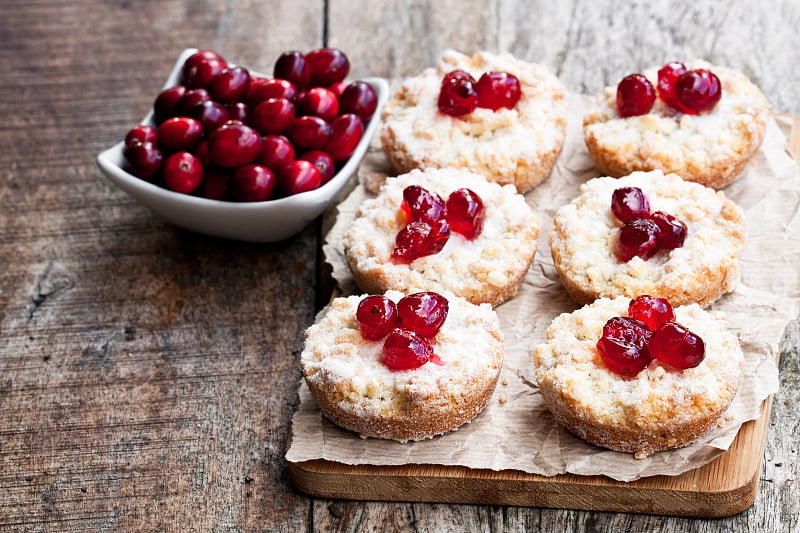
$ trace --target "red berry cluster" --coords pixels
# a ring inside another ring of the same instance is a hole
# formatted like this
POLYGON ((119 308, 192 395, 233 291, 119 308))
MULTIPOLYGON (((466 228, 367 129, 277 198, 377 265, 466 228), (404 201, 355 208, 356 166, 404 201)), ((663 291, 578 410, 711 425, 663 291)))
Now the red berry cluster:
MULTIPOLYGON (((706 69, 688 70, 684 64, 677 62, 669 62, 658 71, 658 97, 673 109, 686 114, 694 114, 712 109, 721 98, 722 91, 719 78, 712 72, 706 69)), ((621 117, 626 117, 645 114, 651 110, 656 98, 656 91, 650 81, 642 74, 631 74, 622 79, 618 84, 616 102, 618 112, 621 117)))
POLYGON ((476 193, 467 188, 457 189, 450 194, 446 203, 439 195, 417 185, 410 185, 403 190, 403 201, 401 207, 408 221, 407 225, 396 235, 392 257, 403 261, 410 262, 417 258, 438 253, 442 250, 449 238, 451 230, 461 234, 468 240, 474 239, 482 232, 485 215, 482 201, 476 193))
POLYGON ((388 298, 378 295, 366 296, 357 307, 356 319, 363 337, 369 340, 378 340, 386 337, 383 346, 383 363, 392 370, 407 370, 417 368, 429 361, 438 364, 443 364, 433 351, 430 341, 439 331, 447 317, 449 306, 447 299, 435 292, 420 292, 403 297, 397 304, 388 298))
POLYGON ((128 169, 137 177, 155 182, 162 178, 165 185, 173 191, 219 200, 244 201, 262 201, 316 189, 330 180, 337 170, 353 153, 362 137, 365 125, 377 108, 377 95, 369 84, 359 81, 348 84, 343 81, 349 71, 349 60, 340 50, 323 47, 303 55, 295 51, 283 53, 275 62, 273 79, 257 76, 245 68, 231 65, 217 53, 203 49, 191 55, 182 66, 180 84, 163 90, 154 101, 154 119, 158 127, 137 126, 126 134, 124 153, 128 169))
POLYGON ((629 304, 628 317, 614 317, 608 320, 604 326, 602 335, 596 345, 603 361, 613 372, 625 376, 634 376, 650 364, 653 359, 658 360, 680 370, 696 367, 702 362, 705 356, 705 347, 702 338, 676 322, 673 309, 667 300, 646 295, 635 297, 629 304))
POLYGON ((671 215, 661 211, 651 212, 648 199, 638 187, 623 187, 615 190, 612 195, 611 208, 613 213, 623 224, 619 229, 616 256, 622 262, 626 262, 636 256, 646 259, 650 258, 660 250, 670 250, 683 246, 687 232, 687 227, 683 222, 671 215))
POLYGON ((521 86, 517 77, 507 72, 484 72, 477 82, 472 75, 462 70, 454 70, 444 76, 441 85, 438 100, 438 108, 441 112, 451 116, 459 116, 470 113, 477 107, 486 108, 495 111, 502 107, 513 109, 521 97, 521 86))

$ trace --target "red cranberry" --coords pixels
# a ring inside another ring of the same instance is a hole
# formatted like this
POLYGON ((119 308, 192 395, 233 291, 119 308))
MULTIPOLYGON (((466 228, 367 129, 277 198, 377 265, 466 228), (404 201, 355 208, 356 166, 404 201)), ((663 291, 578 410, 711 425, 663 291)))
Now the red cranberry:
POLYGON ((182 67, 182 72, 185 77, 190 69, 200 63, 208 61, 216 61, 221 63, 227 67, 227 61, 219 54, 210 50, 199 50, 187 58, 182 67))
POLYGON ((224 103, 231 103, 243 100, 247 94, 250 82, 250 75, 248 70, 238 66, 225 69, 213 77, 209 85, 209 89, 212 96, 218 101, 224 103))
POLYGON ((332 132, 331 125, 319 117, 313 116, 303 116, 295 119, 292 123, 289 135, 296 147, 307 150, 316 149, 324 149, 330 140, 332 132))
MULTIPOLYGON (((348 83, 344 81, 340 81, 332 84, 328 87, 340 100, 344 90, 348 87, 348 83)), ((341 100, 340 104, 341 105, 341 100)))
POLYGON ((211 97, 206 89, 199 88, 197 89, 187 90, 178 100, 175 105, 175 109, 174 116, 188 116, 192 108, 199 103, 211 99, 211 97))
POLYGON ((683 326, 674 322, 667 322, 658 328, 653 334, 650 343, 650 352, 654 358, 680 370, 696 367, 702 362, 705 356, 704 340, 683 326))
POLYGON ((199 143, 195 148, 194 153, 205 167, 208 167, 211 163, 210 158, 208 152, 208 141, 204 140, 199 143))
POLYGON ((687 72, 679 77, 675 84, 675 94, 677 99, 681 105, 684 113, 694 114, 712 109, 720 99, 722 94, 721 85, 718 77, 710 71, 705 69, 698 69, 687 72))
POLYGON ((312 150, 302 154, 297 158, 311 162, 318 170, 320 172, 321 180, 321 185, 323 185, 329 181, 335 175, 335 164, 333 158, 326 152, 319 150, 312 150))
POLYGON ((274 67, 274 77, 290 81, 293 85, 300 89, 307 87, 310 80, 310 69, 305 57, 303 54, 297 51, 290 51, 282 54, 277 60, 274 67))
POLYGON ((228 185, 231 178, 231 170, 215 166, 211 166, 206 169, 200 191, 202 196, 209 199, 220 200, 225 200, 229 197, 228 190, 228 185))
POLYGON ((421 221, 432 224, 446 217, 445 216, 446 205, 444 201, 437 193, 433 193, 422 187, 417 185, 409 185, 403 191, 403 200, 401 207, 405 214, 408 222, 421 221))
POLYGON ((398 325, 398 316, 396 304, 391 300, 383 296, 377 295, 372 295, 366 297, 360 301, 357 308, 356 317, 357 322, 362 335, 365 339, 372 340, 378 340, 389 334, 398 325))
POLYGON ((239 121, 243 124, 248 123, 250 114, 250 112, 246 104, 242 102, 236 102, 232 103, 225 104, 225 107, 229 114, 231 120, 239 121))
POLYGON ((262 147, 262 140, 257 131, 245 125, 236 123, 228 123, 214 130, 209 137, 208 145, 209 155, 212 162, 220 166, 229 168, 236 167, 252 162, 260 155, 262 147))
POLYGON ((236 169, 228 185, 231 197, 236 201, 245 202, 253 202, 271 200, 276 183, 276 179, 274 174, 271 170, 264 166, 256 164, 247 164, 236 169))
POLYGON ((654 331, 663 324, 669 321, 674 321, 675 317, 674 312, 672 307, 666 299, 654 297, 647 295, 640 295, 630 301, 628 309, 628 316, 638 320, 645 324, 650 331, 654 331))
POLYGON ((474 191, 466 188, 462 188, 454 191, 449 195, 446 205, 447 221, 450 226, 451 230, 461 234, 469 240, 476 238, 482 231, 485 217, 485 213, 481 199, 474 191))
POLYGON ((311 115, 318 116, 327 121, 334 119, 339 113, 339 103, 335 94, 327 88, 321 87, 314 87, 303 93, 303 97, 298 102, 298 115, 311 115))
POLYGON ((230 120, 230 115, 225 107, 217 101, 211 100, 204 100, 193 106, 189 112, 190 117, 195 119, 202 125, 205 135, 209 135, 214 130, 230 120))
POLYGON ((477 84, 477 82, 473 76, 467 72, 461 69, 457 69, 450 72, 444 75, 441 84, 443 86, 453 81, 458 80, 462 80, 469 81, 473 86, 477 84))
POLYGON ((657 210, 651 217, 660 230, 658 237, 658 244, 660 248, 669 250, 682 247, 688 231, 686 226, 682 221, 671 215, 657 210))
POLYGON ((133 128, 126 134, 124 142, 125 146, 130 146, 137 143, 142 143, 146 142, 155 143, 157 142, 157 133, 155 128, 145 125, 138 125, 133 128))
POLYGON ((613 317, 607 321, 603 328, 603 333, 596 345, 602 359, 611 371, 624 376, 635 376, 651 362, 652 358, 648 345, 652 334, 643 323, 633 318, 619 317, 613 317))
POLYGON ((272 134, 264 136, 262 151, 257 160, 258 163, 267 167, 277 174, 280 168, 296 159, 296 152, 291 142, 285 136, 272 134))
POLYGON ((311 162, 303 160, 295 160, 282 167, 279 176, 279 187, 284 196, 292 195, 317 189, 321 183, 321 176, 318 170, 311 162))
POLYGON ((203 166, 199 159, 194 155, 185 151, 180 151, 171 155, 164 161, 163 168, 163 177, 168 187, 174 191, 181 193, 188 194, 197 189, 200 185, 203 179, 203 166))
POLYGON ((442 219, 435 222, 429 223, 421 221, 414 221, 405 226, 396 236, 395 245, 391 257, 404 262, 410 262, 418 258, 439 253, 444 247, 449 237, 450 230, 446 220, 442 219))
POLYGON ((198 143, 202 140, 204 132, 202 124, 193 118, 185 117, 173 117, 164 121, 159 127, 157 133, 159 147, 166 152, 189 151, 193 150, 198 143))
POLYGON ((449 310, 448 300, 443 296, 434 292, 419 292, 404 297, 396 304, 401 328, 413 331, 423 337, 429 338, 435 336, 443 325, 449 310))
POLYGON ((254 106, 263 101, 270 98, 284 98, 292 102, 296 102, 297 90, 293 84, 287 80, 275 78, 265 80, 259 79, 255 87, 251 84, 251 89, 248 95, 248 102, 254 106))
POLYGON ((506 72, 486 72, 480 78, 477 83, 476 88, 478 95, 478 107, 496 110, 502 107, 513 109, 521 97, 521 86, 517 77, 506 72))
POLYGON ((687 72, 686 66, 679 62, 670 62, 663 66, 658 72, 658 96, 668 105, 681 111, 681 107, 675 94, 675 83, 680 76, 687 72))
POLYGON ((284 98, 270 98, 258 104, 250 113, 250 122, 257 130, 263 134, 277 134, 285 132, 292 124, 295 118, 295 107, 290 101, 284 98))
POLYGON ((623 187, 615 190, 612 194, 611 205, 611 209, 614 215, 622 222, 626 222, 634 218, 650 218, 650 209, 649 202, 645 194, 637 187, 623 187))
POLYGON ((653 256, 658 250, 658 236, 660 232, 658 227, 652 220, 641 218, 635 218, 626 222, 623 226, 619 228, 619 239, 616 254, 617 258, 622 262, 626 262, 637 256, 643 259, 647 259, 653 256))
POLYGON ((337 49, 333 48, 323 48, 314 50, 305 55, 305 59, 310 71, 310 84, 313 86, 328 86, 334 83, 341 81, 347 76, 350 67, 348 59, 344 53, 337 49))
POLYGON ((196 61, 192 61, 192 57, 184 64, 182 84, 191 89, 198 88, 207 88, 214 76, 215 76, 227 68, 227 64, 223 61, 212 58, 202 58, 196 61))
POLYGON ((176 115, 177 101, 184 95, 187 90, 183 85, 177 85, 172 87, 165 89, 159 93, 155 100, 153 106, 155 122, 159 122, 176 115))
POLYGON ((390 332, 387 336, 383 346, 383 356, 382 363, 392 370, 398 371, 415 369, 428 362, 433 357, 433 350, 429 343, 423 338, 413 332, 397 328, 390 332))
POLYGON ((361 81, 356 81, 347 86, 341 94, 339 102, 340 106, 340 111, 342 114, 351 113, 357 115, 364 121, 368 121, 374 113, 377 107, 377 96, 373 87, 368 83, 361 81))
POLYGON ((477 107, 478 97, 477 91, 474 83, 465 77, 457 77, 453 76, 441 86, 437 104, 439 111, 450 116, 459 116, 470 113, 477 107))
POLYGON ((138 177, 147 180, 158 174, 161 168, 163 158, 162 153, 156 145, 150 142, 136 143, 130 146, 126 146, 122 152, 127 161, 133 174, 138 177))
POLYGON ((619 83, 617 89, 616 105, 620 117, 627 117, 646 114, 652 109, 656 96, 655 91, 650 81, 644 76, 640 74, 631 74, 622 79, 619 83))
POLYGON ((336 162, 342 162, 347 160, 355 151, 363 135, 364 128, 361 120, 357 115, 351 114, 345 114, 335 118, 330 124, 331 132, 331 136, 324 148, 336 162))

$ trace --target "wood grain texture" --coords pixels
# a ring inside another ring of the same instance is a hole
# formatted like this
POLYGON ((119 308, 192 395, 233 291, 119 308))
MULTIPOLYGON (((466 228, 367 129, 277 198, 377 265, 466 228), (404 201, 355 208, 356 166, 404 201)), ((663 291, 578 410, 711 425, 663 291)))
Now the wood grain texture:
POLYGON ((800 329, 795 323, 787 332, 781 367, 781 390, 775 398, 764 464, 755 505, 740 516, 714 521, 639 515, 483 505, 381 503, 306 498, 289 487, 283 453, 299 380, 297 356, 322 291, 318 290, 319 231, 314 226, 282 244, 250 245, 203 237, 166 225, 103 179, 94 162, 95 154, 116 142, 143 116, 179 51, 189 46, 211 48, 257 70, 269 72, 275 57, 285 49, 308 50, 327 42, 348 52, 355 76, 379 75, 396 80, 431 64, 443 48, 505 50, 550 66, 573 91, 594 92, 632 70, 678 57, 701 56, 740 68, 761 85, 776 110, 800 115, 800 5, 792 0, 770 2, 694 0, 626 4, 610 1, 441 1, 289 0, 208 2, 125 0, 5 0, 0 18, 0 297, 0 531, 679 531, 791 531, 800 528, 797 484, 800 329))

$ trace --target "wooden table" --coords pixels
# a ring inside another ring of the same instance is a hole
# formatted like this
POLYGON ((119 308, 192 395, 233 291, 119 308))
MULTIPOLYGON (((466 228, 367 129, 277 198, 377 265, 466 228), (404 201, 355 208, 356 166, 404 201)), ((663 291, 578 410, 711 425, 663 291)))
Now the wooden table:
POLYGON ((179 51, 188 46, 211 48, 240 63, 268 73, 280 51, 332 45, 345 50, 352 62, 351 78, 375 75, 397 80, 431 64, 443 48, 503 50, 550 66, 574 92, 595 92, 629 72, 669 60, 697 56, 740 68, 764 89, 775 110, 800 116, 800 5, 795 1, 773 2, 701 0, 623 5, 613 1, 325 1, 228 2, 59 0, 48 2, 0 1, 0 384, 0 531, 157 530, 192 531, 415 530, 791 531, 800 528, 798 432, 800 326, 795 321, 787 329, 781 366, 781 389, 775 398, 759 492, 754 506, 738 516, 714 521, 534 508, 312 500, 294 491, 288 482, 284 454, 300 376, 297 360, 304 330, 329 295, 330 282, 320 263, 320 222, 279 245, 245 244, 193 234, 164 223, 103 179, 93 159, 143 116, 179 51))

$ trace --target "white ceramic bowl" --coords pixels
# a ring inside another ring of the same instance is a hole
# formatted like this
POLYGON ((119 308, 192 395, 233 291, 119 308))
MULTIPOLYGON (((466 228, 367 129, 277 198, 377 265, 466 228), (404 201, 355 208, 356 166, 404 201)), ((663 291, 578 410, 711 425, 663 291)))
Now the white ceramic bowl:
MULTIPOLYGON (((338 193, 354 173, 363 157, 378 126, 381 109, 388 96, 388 83, 382 78, 368 78, 361 80, 368 83, 375 89, 378 99, 378 107, 366 128, 357 149, 344 166, 325 184, 318 189, 283 198, 261 202, 232 202, 213 200, 175 192, 158 186, 136 177, 124 170, 123 141, 99 154, 97 161, 100 168, 110 180, 143 205, 173 224, 201 233, 220 237, 253 242, 275 242, 293 236, 321 214, 335 199, 338 193)), ((163 88, 178 84, 183 63, 197 49, 185 49, 178 58, 163 88)), ((155 126, 152 109, 141 123, 155 126)))

